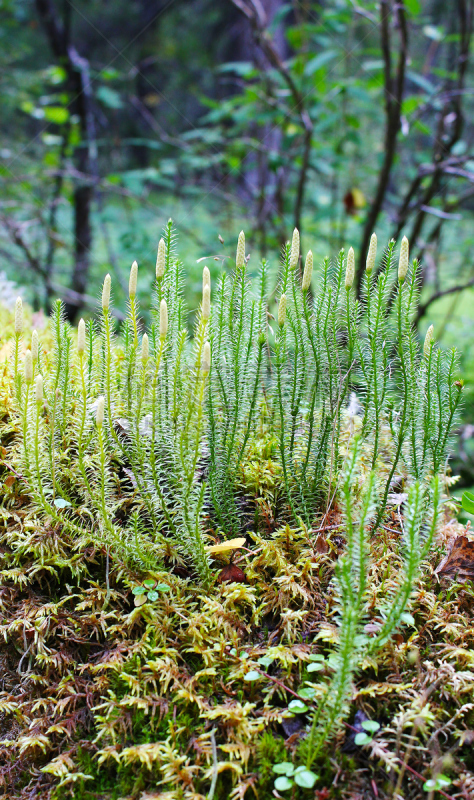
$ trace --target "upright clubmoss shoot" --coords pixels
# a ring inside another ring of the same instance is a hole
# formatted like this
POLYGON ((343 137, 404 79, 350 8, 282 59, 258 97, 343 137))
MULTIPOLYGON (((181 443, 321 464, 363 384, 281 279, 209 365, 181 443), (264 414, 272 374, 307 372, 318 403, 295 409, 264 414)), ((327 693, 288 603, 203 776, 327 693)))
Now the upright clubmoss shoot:
POLYGON ((311 250, 309 250, 306 257, 304 270, 302 282, 302 291, 306 292, 310 289, 311 284, 313 269, 313 254, 311 250))
POLYGON ((241 231, 238 237, 238 240, 236 252, 236 268, 239 269, 243 268, 245 261, 245 236, 244 231, 241 231))
POLYGON ((366 260, 366 272, 369 276, 373 272, 375 265, 377 249, 377 237, 375 233, 371 235, 369 247, 366 260))
POLYGON ((165 242, 162 237, 159 242, 157 253, 156 266, 156 280, 161 281, 164 277, 166 262, 166 249, 165 242))

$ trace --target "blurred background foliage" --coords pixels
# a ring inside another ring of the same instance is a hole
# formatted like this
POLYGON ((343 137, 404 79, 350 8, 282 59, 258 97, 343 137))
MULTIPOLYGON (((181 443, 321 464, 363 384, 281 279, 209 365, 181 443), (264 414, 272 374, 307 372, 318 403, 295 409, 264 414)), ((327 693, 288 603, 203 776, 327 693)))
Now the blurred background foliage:
POLYGON ((267 254, 276 272, 277 253, 295 224, 301 229, 303 252, 311 246, 317 261, 352 243, 358 255, 360 276, 370 233, 376 228, 380 242, 407 233, 412 251, 422 262, 422 299, 417 323, 421 336, 433 321, 439 341, 462 350, 462 370, 468 389, 454 467, 467 487, 474 485, 474 267, 472 255, 474 244, 474 88, 471 48, 473 0, 359 0, 291 0, 103 0, 0 0, 0 74, 2 99, 0 161, 0 294, 7 305, 15 295, 13 280, 35 311, 48 308, 52 297, 63 296, 70 320, 93 312, 104 272, 111 271, 118 307, 125 302, 130 262, 136 258, 141 266, 141 304, 147 315, 156 248, 162 227, 171 215, 180 234, 180 254, 187 268, 190 309, 198 306, 203 256, 212 257, 216 274, 232 255, 238 230, 246 229, 253 270, 267 254))

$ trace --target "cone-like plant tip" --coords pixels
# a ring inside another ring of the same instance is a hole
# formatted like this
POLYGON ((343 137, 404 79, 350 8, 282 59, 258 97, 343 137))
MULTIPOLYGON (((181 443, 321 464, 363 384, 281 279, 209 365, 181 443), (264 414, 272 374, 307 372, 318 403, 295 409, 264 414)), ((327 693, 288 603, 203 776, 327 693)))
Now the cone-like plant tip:
POLYGON ((18 336, 22 333, 23 329, 23 306, 21 297, 18 297, 16 301, 15 310, 15 322, 14 326, 15 330, 15 334, 18 336))
POLYGON ((28 349, 25 354, 24 369, 25 382, 28 384, 31 384, 33 380, 33 363, 32 354, 30 349, 28 349))
POLYGON ((129 282, 129 297, 132 301, 136 297, 137 285, 138 269, 138 265, 136 261, 134 261, 131 266, 129 282))
POLYGON ((206 285, 203 290, 202 305, 202 317, 204 320, 208 320, 210 316, 210 286, 206 285))
POLYGON ((350 290, 353 284, 355 272, 355 264, 354 251, 352 247, 350 247, 347 256, 346 268, 345 281, 345 286, 346 290, 350 290))
POLYGON ((312 276, 313 268, 313 255, 311 250, 309 250, 306 257, 304 270, 302 282, 302 290, 305 292, 310 288, 312 276))
POLYGON ((203 345, 202 358, 201 366, 203 372, 208 373, 210 369, 211 359, 211 355, 210 344, 207 340, 203 345))
POLYGON ((105 312, 109 309, 111 288, 111 278, 110 274, 107 274, 104 280, 102 292, 102 308, 105 312))
POLYGON ((434 340, 434 326, 431 324, 428 329, 425 337, 423 349, 424 357, 428 358, 430 354, 432 344, 434 340))
POLYGON ((278 323, 280 327, 284 326, 286 318, 286 294, 282 294, 279 302, 278 313, 278 323))
POLYGON ((156 265, 156 279, 159 280, 163 277, 165 271, 166 261, 166 252, 165 243, 162 237, 159 242, 157 254, 156 265))
POLYGON ((245 235, 243 230, 239 233, 236 254, 236 268, 239 269, 243 267, 245 262, 245 235))
POLYGON ((81 318, 78 325, 77 351, 80 354, 84 353, 85 349, 86 332, 84 319, 81 318))
POLYGON ((203 270, 202 282, 202 286, 203 292, 206 285, 210 286, 211 285, 211 281, 209 268, 206 265, 203 270))
POLYGON ((403 283, 406 277, 408 269, 409 259, 409 244, 408 240, 406 236, 404 236, 401 243, 400 250, 398 272, 398 279, 400 283, 403 283))
POLYGON ((160 339, 163 340, 166 338, 168 327, 168 312, 166 300, 162 299, 160 303, 160 312, 159 329, 160 339))
POLYGON ((371 234, 370 242, 367 256, 366 265, 366 272, 370 275, 374 268, 375 264, 377 248, 377 237, 375 233, 371 234))
POLYGON ((292 242, 291 246, 290 255, 290 268, 295 268, 298 263, 300 251, 300 236, 299 232, 296 227, 293 232, 292 242))
POLYGON ((147 363, 149 356, 149 340, 148 336, 145 332, 143 335, 142 341, 141 354, 141 358, 144 365, 147 363))
POLYGON ((32 334, 31 343, 31 347, 33 362, 34 365, 38 360, 39 345, 38 334, 36 330, 33 330, 32 334))
POLYGON ((104 396, 99 396, 97 401, 96 416, 96 423, 98 427, 102 426, 104 421, 104 406, 105 402, 104 400, 104 396))
POLYGON ((36 403, 40 406, 43 401, 43 378, 41 374, 38 374, 35 381, 35 389, 36 403))

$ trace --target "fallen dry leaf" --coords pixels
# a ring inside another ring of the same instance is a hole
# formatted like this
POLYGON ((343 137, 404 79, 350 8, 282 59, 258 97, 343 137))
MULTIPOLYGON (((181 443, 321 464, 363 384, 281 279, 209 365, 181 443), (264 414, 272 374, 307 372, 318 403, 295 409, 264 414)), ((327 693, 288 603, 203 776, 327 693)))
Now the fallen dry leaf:
POLYGON ((217 579, 219 583, 228 582, 232 582, 245 583, 246 579, 245 572, 236 565, 231 563, 227 565, 223 568, 219 574, 217 579))
POLYGON ((325 537, 321 534, 319 534, 315 542, 315 550, 319 553, 324 554, 329 552, 329 546, 327 541, 325 537))
POLYGON ((443 559, 435 570, 434 574, 450 576, 454 577, 458 576, 466 578, 474 579, 474 541, 469 540, 466 536, 459 536, 455 539, 451 549, 447 556, 443 559))
POLYGON ((209 546, 205 548, 208 553, 217 553, 224 552, 230 550, 234 550, 240 548, 245 545, 246 539, 244 538, 237 538, 230 540, 217 544, 218 545, 209 546))

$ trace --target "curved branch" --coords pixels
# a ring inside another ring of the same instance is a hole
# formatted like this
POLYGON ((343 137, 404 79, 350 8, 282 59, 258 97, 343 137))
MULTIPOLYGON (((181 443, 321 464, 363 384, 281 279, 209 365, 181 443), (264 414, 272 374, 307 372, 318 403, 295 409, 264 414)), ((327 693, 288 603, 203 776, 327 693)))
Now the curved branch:
POLYGON ((463 291, 474 286, 474 277, 465 283, 456 285, 444 290, 437 291, 425 302, 419 305, 417 313, 414 320, 414 324, 417 325, 424 316, 427 310, 434 302, 443 297, 455 293, 463 291))

